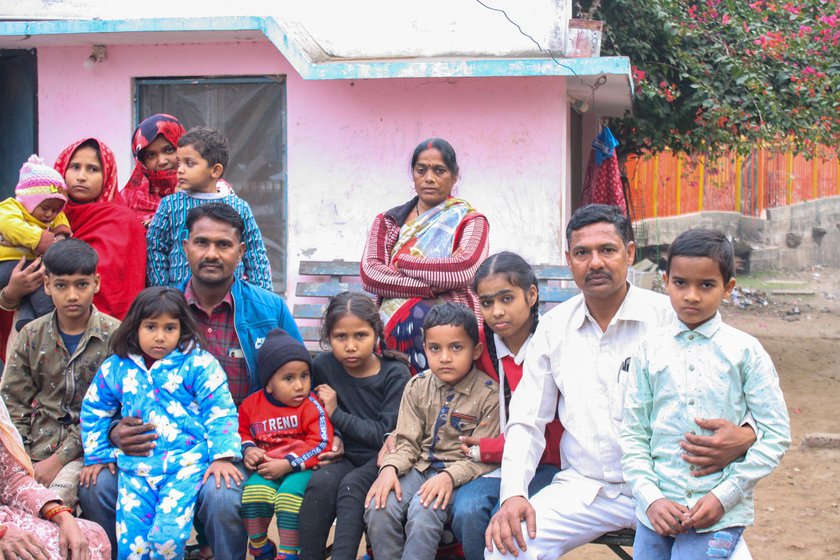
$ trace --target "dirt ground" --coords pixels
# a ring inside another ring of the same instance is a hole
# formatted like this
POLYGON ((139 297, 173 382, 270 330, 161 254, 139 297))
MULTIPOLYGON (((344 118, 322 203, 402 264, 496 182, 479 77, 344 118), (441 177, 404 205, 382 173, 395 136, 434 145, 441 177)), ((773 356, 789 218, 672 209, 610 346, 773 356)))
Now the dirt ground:
MULTIPOLYGON (((791 421, 792 445, 780 466, 772 475, 759 483, 756 493, 756 522, 744 534, 754 558, 780 560, 840 558, 840 448, 816 448, 802 444, 805 434, 822 433, 835 434, 840 442, 840 365, 840 270, 816 268, 812 270, 740 278, 739 283, 753 291, 740 294, 740 301, 755 302, 745 307, 731 303, 721 307, 725 320, 759 339, 772 357, 779 373, 791 421), (778 292, 812 292, 787 294, 778 292)), ((571 560, 616 558, 606 547, 588 545, 566 556, 571 560)))

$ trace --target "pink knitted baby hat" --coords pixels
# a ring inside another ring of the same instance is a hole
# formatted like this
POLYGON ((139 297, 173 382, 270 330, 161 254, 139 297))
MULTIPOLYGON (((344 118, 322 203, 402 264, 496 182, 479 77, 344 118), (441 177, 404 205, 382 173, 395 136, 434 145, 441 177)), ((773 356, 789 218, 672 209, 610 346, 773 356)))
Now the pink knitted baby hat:
POLYGON ((22 167, 20 171, 19 181, 15 190, 15 199, 25 207, 28 212, 32 213, 37 206, 45 200, 50 199, 60 200, 66 204, 67 200, 67 189, 64 179, 52 166, 47 165, 37 154, 33 154, 22 167))

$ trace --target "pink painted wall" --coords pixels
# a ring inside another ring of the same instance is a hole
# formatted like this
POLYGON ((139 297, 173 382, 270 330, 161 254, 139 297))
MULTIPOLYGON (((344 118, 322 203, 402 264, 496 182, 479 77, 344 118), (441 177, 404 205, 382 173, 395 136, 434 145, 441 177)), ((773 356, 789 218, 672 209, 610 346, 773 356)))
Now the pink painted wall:
POLYGON ((121 185, 134 167, 128 146, 133 126, 133 77, 287 74, 288 118, 289 284, 293 286, 300 259, 359 259, 373 215, 413 197, 408 169, 410 155, 416 143, 430 136, 443 136, 455 146, 462 171, 457 192, 490 218, 492 251, 515 250, 533 262, 560 262, 567 209, 567 104, 563 77, 325 81, 303 81, 281 54, 267 42, 260 43, 108 46, 108 59, 89 72, 81 66, 90 48, 60 47, 38 49, 40 149, 44 158, 54 158, 70 141, 86 135, 99 137, 116 151, 121 185))
POLYGON ((127 180, 134 165, 130 150, 130 136, 134 127, 133 78, 180 76, 289 74, 290 81, 298 76, 288 63, 268 42, 215 45, 195 44, 158 46, 138 45, 111 45, 107 47, 107 59, 90 70, 83 68, 82 63, 90 53, 90 47, 46 47, 38 49, 40 148, 45 157, 51 157, 73 140, 86 135, 99 137, 115 151, 120 173, 120 184, 127 180))

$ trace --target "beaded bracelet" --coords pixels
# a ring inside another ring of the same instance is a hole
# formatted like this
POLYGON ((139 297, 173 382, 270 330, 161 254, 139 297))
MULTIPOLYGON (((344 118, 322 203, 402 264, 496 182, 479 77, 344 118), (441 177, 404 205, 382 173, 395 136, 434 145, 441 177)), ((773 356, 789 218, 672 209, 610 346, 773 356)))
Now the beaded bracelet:
POLYGON ((4 536, 8 529, 8 526, 4 525, 0 525, 0 540, 4 536))
POLYGON ((54 506, 48 510, 47 511, 47 512, 43 514, 43 518, 47 519, 51 517, 49 516, 55 515, 52 513, 58 509, 58 508, 62 507, 60 503, 59 505, 54 506))
POLYGON ((64 505, 60 505, 55 507, 54 507, 47 511, 44 515, 44 519, 51 521, 54 517, 60 514, 65 512, 72 513, 72 509, 68 506, 64 505))

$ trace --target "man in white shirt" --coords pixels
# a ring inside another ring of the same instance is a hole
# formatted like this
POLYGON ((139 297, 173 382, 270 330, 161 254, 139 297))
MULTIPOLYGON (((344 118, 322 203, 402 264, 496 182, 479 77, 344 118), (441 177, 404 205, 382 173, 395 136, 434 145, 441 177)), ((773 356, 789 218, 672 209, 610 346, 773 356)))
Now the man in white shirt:
MULTIPOLYGON (((550 311, 541 320, 526 356, 522 380, 511 402, 502 466, 501 508, 492 519, 486 533, 487 558, 521 557, 554 559, 608 532, 635 526, 634 503, 629 485, 623 481, 618 435, 624 408, 624 395, 629 374, 630 359, 648 331, 671 321, 672 313, 668 297, 628 285, 627 269, 634 261, 635 249, 630 222, 615 206, 589 205, 573 213, 566 230, 568 249, 566 257, 581 294, 550 311), (551 483, 528 501, 527 489, 545 445, 544 427, 555 415, 554 405, 565 430, 560 444, 562 470, 551 483)), ((756 439, 751 426, 739 427, 720 419, 697 419, 698 426, 714 436, 685 435, 684 457, 697 477, 714 472, 742 456, 756 439)))

